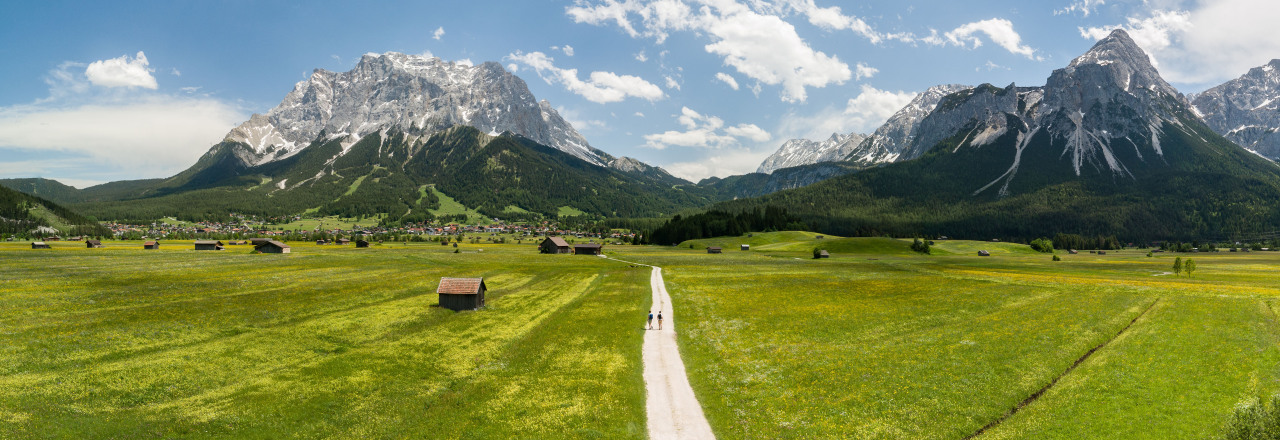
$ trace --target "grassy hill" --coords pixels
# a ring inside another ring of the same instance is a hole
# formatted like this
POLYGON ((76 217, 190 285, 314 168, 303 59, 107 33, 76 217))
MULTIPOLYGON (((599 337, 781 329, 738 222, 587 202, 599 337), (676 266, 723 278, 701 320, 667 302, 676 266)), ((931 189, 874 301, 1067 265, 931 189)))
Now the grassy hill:
POLYGON ((4 187, 0 187, 0 234, 25 236, 40 227, 56 229, 58 234, 75 235, 109 235, 110 232, 95 221, 76 212, 42 198, 18 192, 4 187))

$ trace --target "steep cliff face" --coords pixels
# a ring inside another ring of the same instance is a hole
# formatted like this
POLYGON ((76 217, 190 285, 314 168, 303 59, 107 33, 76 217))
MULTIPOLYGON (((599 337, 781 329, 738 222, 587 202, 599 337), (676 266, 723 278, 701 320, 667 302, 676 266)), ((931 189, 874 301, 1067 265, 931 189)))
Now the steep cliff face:
POLYGON ((339 140, 346 149, 368 134, 396 129, 412 137, 427 136, 453 126, 471 126, 491 135, 511 132, 571 154, 595 165, 606 166, 614 158, 594 148, 545 101, 537 101, 523 80, 508 72, 498 63, 489 62, 477 66, 400 53, 366 54, 352 71, 340 73, 317 69, 309 79, 298 83, 279 105, 264 115, 255 115, 227 135, 224 141, 243 145, 234 152, 248 167, 290 157, 317 141, 339 140))
POLYGON ((1246 74, 1194 96, 1191 101, 1196 111, 1214 131, 1255 153, 1273 160, 1280 160, 1280 58, 1265 65, 1251 69, 1246 74))
POLYGON ((843 160, 856 149, 867 136, 859 133, 840 134, 835 132, 825 141, 814 141, 806 139, 794 139, 786 141, 777 151, 767 158, 759 167, 756 172, 761 173, 771 173, 778 169, 787 168, 824 162, 830 162, 843 160))

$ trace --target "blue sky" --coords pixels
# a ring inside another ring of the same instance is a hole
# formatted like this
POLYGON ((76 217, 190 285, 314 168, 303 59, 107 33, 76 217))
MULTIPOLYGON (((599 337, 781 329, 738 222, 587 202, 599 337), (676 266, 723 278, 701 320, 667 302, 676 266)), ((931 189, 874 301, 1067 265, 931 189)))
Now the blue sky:
POLYGON ((1271 31, 1280 20, 1280 2, 1257 0, 868 1, 794 0, 516 0, 464 2, 246 2, 24 2, 6 5, 0 19, 0 59, 6 60, 0 79, 0 177, 49 177, 80 187, 113 180, 167 177, 184 169, 250 114, 267 112, 314 69, 349 71, 364 53, 398 52, 435 55, 449 61, 499 61, 525 80, 536 97, 550 101, 596 147, 615 155, 635 157, 689 179, 749 172, 788 138, 825 138, 833 132, 871 132, 918 91, 939 83, 1037 85, 1112 29, 1123 26, 1151 54, 1164 77, 1185 93, 1198 92, 1280 57, 1280 41, 1271 31))

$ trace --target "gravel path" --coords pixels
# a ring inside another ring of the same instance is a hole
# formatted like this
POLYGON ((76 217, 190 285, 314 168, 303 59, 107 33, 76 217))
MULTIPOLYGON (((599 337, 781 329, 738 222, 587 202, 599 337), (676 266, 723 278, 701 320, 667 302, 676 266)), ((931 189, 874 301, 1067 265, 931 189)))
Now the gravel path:
POLYGON ((652 267, 651 282, 654 314, 661 310, 664 319, 662 329, 658 331, 656 320, 654 329, 646 331, 643 347, 644 377, 647 390, 647 425, 650 439, 711 439, 715 438, 689 383, 678 349, 676 335, 675 314, 659 267, 652 267))

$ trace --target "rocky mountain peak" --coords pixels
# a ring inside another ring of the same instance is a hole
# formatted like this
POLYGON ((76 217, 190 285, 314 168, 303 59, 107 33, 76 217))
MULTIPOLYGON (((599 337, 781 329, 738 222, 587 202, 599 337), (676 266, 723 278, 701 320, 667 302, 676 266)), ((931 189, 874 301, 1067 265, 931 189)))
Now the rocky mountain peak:
POLYGON ((1195 95, 1191 101, 1196 112, 1211 129, 1250 151, 1273 160, 1280 160, 1280 58, 1262 66, 1252 68, 1244 75, 1195 95))
POLYGON ((249 146, 236 154, 248 165, 257 165, 291 156, 317 140, 342 139, 344 146, 349 146, 368 134, 396 129, 412 137, 423 137, 456 125, 473 126, 487 133, 496 134, 508 131, 571 154, 596 165, 606 166, 613 158, 591 147, 583 137, 546 102, 536 100, 525 82, 493 61, 476 66, 466 62, 451 62, 433 57, 389 52, 364 55, 352 70, 338 73, 317 68, 307 80, 299 82, 280 104, 263 115, 256 115, 229 133, 224 140, 249 146))

